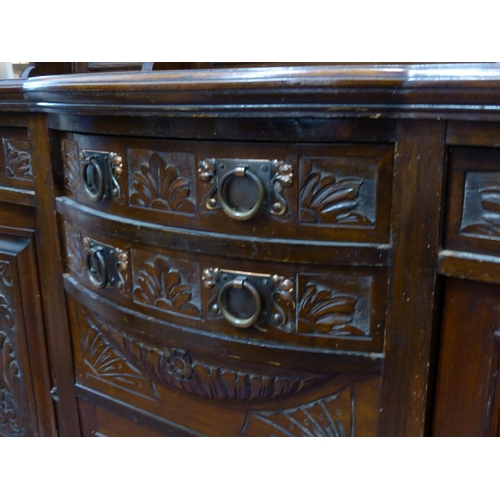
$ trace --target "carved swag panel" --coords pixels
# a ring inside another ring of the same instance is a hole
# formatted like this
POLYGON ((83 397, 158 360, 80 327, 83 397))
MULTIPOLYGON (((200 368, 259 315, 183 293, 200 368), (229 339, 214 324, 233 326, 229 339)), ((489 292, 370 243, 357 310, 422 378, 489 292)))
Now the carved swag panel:
POLYGON ((235 368, 228 366, 219 366, 203 360, 183 349, 173 346, 162 348, 154 347, 111 325, 98 315, 81 306, 79 310, 80 334, 84 370, 87 375, 134 393, 150 398, 160 399, 158 386, 179 390, 209 400, 234 401, 268 401, 299 393, 325 380, 325 376, 310 375, 306 376, 280 374, 264 368, 260 372, 247 370, 242 366, 235 368))

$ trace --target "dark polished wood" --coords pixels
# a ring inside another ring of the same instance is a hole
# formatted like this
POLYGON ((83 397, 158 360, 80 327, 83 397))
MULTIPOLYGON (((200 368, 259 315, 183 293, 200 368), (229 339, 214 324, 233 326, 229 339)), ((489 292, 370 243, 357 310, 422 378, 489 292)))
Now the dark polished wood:
POLYGON ((49 358, 51 365, 52 387, 51 393, 54 397, 59 433, 63 436, 79 436, 80 430, 76 414, 71 353, 66 315, 65 298, 62 285, 62 270, 61 259, 58 247, 59 233, 55 216, 55 197, 58 189, 54 186, 54 174, 51 153, 51 145, 46 116, 39 114, 30 114, 29 125, 33 163, 36 165, 34 179, 37 203, 37 229, 36 233, 41 282, 41 298, 44 306, 49 358))
POLYGON ((500 344, 498 294, 498 286, 494 285, 455 279, 449 279, 446 286, 445 309, 441 342, 440 363, 433 430, 434 436, 499 436, 500 406, 498 378, 500 358, 500 344))
POLYGON ((209 63, 68 63, 67 75, 35 77, 16 82, 0 82, 0 268, 0 321, 0 384, 15 411, 0 416, 0 435, 124 436, 346 436, 499 435, 500 416, 497 377, 499 359, 497 323, 500 278, 500 64, 280 65, 209 63))

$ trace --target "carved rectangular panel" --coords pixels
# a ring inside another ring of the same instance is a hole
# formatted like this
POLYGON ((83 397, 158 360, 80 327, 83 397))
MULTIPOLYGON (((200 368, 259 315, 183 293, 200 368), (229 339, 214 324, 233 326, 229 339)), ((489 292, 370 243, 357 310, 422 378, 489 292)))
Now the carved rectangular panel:
POLYGON ((175 314, 199 317, 201 308, 200 299, 200 279, 197 265, 190 260, 169 257, 159 254, 135 250, 131 250, 132 258, 132 275, 133 302, 175 314))
POLYGON ((18 128, 4 128, 0 127, 0 185, 10 187, 21 189, 33 189, 33 168, 31 160, 31 151, 27 131, 26 129, 18 128))
POLYGON ((331 226, 376 227, 377 198, 378 158, 369 158, 340 155, 336 157, 301 157, 299 161, 300 177, 300 204, 299 221, 303 224, 315 224, 331 226))
POLYGON ((129 148, 128 153, 129 177, 129 205, 147 208, 161 212, 177 212, 189 214, 194 214, 195 210, 194 175, 194 159, 193 155, 182 153, 136 149, 129 148))
POLYGON ((438 379, 435 404, 433 436, 498 436, 500 431, 500 386, 499 382, 500 364, 500 286, 456 279, 448 279, 446 283, 444 313, 438 370, 438 379))
POLYGON ((18 436, 49 435, 53 427, 50 394, 50 384, 43 331, 36 268, 34 264, 33 243, 29 234, 20 230, 0 228, 0 436, 18 436))

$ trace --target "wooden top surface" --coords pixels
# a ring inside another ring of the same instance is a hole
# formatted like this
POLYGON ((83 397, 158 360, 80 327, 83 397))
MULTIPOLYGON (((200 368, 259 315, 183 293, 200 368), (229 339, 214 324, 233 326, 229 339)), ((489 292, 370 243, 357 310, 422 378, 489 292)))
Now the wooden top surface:
POLYGON ((12 95, 20 96, 22 92, 28 109, 34 111, 122 115, 151 115, 266 116, 333 114, 366 115, 373 117, 436 117, 493 115, 500 120, 500 63, 477 64, 325 66, 245 68, 63 75, 31 78, 16 84, 0 81, 0 101, 11 100, 12 95))

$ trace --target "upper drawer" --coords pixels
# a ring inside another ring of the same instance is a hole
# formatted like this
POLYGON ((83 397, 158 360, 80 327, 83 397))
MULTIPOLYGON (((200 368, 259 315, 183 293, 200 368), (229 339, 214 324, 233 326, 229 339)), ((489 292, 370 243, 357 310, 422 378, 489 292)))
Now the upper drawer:
POLYGON ((386 144, 369 145, 365 144, 331 145, 247 143, 176 141, 70 135, 62 140, 61 147, 64 165, 66 194, 78 202, 106 212, 153 223, 224 233, 268 237, 383 243, 389 241, 393 162, 393 146, 386 144))

